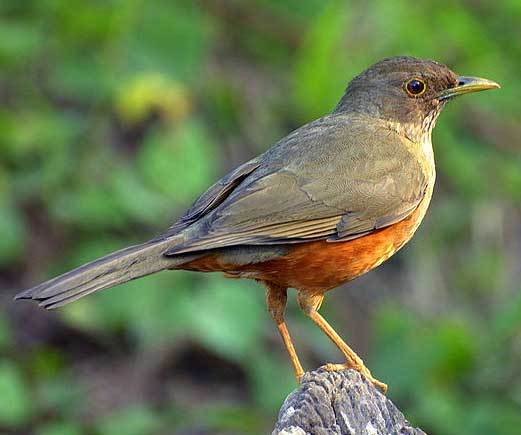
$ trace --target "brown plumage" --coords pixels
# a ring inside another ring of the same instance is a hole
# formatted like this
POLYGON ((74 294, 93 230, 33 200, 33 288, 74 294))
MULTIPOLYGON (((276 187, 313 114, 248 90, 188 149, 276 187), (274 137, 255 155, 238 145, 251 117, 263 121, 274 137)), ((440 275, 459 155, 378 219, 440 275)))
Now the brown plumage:
POLYGON ((387 387, 373 377, 362 361, 318 313, 325 292, 376 267, 400 249, 413 235, 425 214, 432 195, 435 173, 431 133, 441 109, 453 96, 500 86, 488 80, 469 77, 459 77, 448 68, 436 62, 407 57, 383 59, 352 80, 340 102, 333 112, 294 131, 263 154, 240 166, 208 189, 180 219, 163 234, 148 242, 116 252, 21 293, 16 298, 37 300, 44 308, 56 308, 91 293, 152 273, 167 269, 182 269, 206 272, 220 271, 231 277, 255 279, 266 286, 268 308, 281 334, 298 378, 302 377, 303 371, 284 321, 287 288, 296 287, 299 306, 339 348, 346 358, 346 365, 328 365, 332 370, 346 366, 356 369, 384 391, 387 387))

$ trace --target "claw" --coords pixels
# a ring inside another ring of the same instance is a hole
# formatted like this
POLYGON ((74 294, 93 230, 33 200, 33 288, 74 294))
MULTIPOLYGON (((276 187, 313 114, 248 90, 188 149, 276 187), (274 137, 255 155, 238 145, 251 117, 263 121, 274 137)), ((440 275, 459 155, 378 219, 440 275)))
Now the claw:
POLYGON ((388 385, 374 378, 367 367, 363 366, 353 366, 347 363, 339 364, 331 363, 325 364, 323 368, 328 371, 332 372, 339 371, 347 369, 353 369, 357 371, 365 378, 370 382, 384 394, 386 394, 388 389, 388 385))

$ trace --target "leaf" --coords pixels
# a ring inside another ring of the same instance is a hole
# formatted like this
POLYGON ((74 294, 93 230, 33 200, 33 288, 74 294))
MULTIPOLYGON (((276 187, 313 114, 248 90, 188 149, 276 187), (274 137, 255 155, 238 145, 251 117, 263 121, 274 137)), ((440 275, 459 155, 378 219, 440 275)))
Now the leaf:
POLYGON ((161 115, 165 118, 165 122, 173 123, 178 121, 187 116, 191 108, 191 102, 186 89, 181 83, 171 80, 165 75, 157 73, 146 73, 140 74, 125 82, 121 86, 115 104, 119 115, 124 122, 130 125, 146 122, 147 118, 157 113, 161 115))
POLYGON ((201 122, 192 121, 167 130, 158 130, 147 139, 138 158, 138 165, 146 180, 153 188, 157 189, 168 197, 172 205, 186 205, 191 202, 214 181, 218 157, 215 151, 215 147, 201 122))
POLYGON ((193 313, 192 318, 191 330, 198 340, 227 358, 238 360, 246 359, 261 338, 263 322, 268 319, 265 308, 262 289, 234 280, 225 280, 221 276, 215 275, 205 279, 199 286, 200 290, 193 295, 192 308, 189 312, 193 313))

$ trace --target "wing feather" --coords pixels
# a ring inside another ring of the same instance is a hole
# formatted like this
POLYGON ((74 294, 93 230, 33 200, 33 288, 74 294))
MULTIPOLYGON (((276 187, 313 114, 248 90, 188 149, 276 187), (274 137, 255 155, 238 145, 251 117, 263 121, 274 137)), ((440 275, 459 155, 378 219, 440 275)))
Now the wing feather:
POLYGON ((415 153, 415 144, 383 125, 370 125, 367 120, 343 114, 326 117, 309 124, 294 132, 258 158, 235 171, 219 183, 222 187, 212 188, 196 202, 185 218, 190 223, 183 230, 184 241, 168 251, 167 255, 240 245, 260 245, 298 243, 320 239, 331 241, 352 239, 402 220, 416 208, 424 196, 428 179, 426 169, 415 153))

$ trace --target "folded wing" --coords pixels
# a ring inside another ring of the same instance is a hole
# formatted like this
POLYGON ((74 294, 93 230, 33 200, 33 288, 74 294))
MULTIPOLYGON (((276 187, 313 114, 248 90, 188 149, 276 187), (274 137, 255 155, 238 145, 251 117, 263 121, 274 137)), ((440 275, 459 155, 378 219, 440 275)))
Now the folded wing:
POLYGON ((322 239, 334 241, 356 238, 404 219, 417 207, 425 192, 427 178, 422 167, 413 153, 414 144, 382 125, 369 126, 363 119, 344 115, 330 115, 307 125, 292 133, 264 154, 235 171, 223 182, 217 183, 195 203, 191 210, 173 228, 180 229, 184 218, 183 241, 168 251, 168 255, 240 245, 260 245, 298 243, 322 239))

